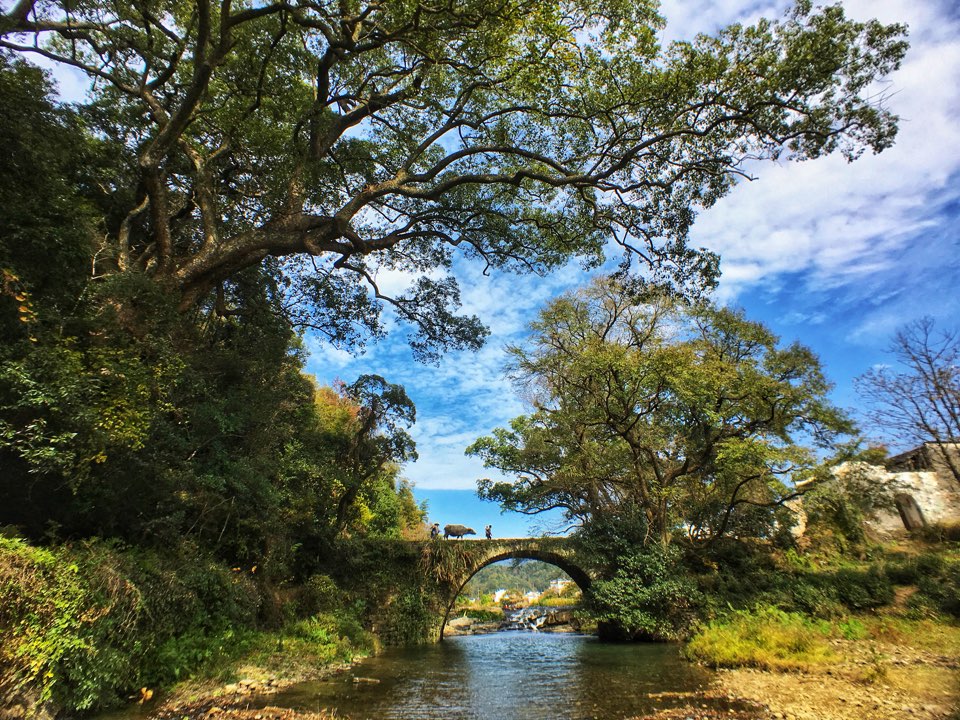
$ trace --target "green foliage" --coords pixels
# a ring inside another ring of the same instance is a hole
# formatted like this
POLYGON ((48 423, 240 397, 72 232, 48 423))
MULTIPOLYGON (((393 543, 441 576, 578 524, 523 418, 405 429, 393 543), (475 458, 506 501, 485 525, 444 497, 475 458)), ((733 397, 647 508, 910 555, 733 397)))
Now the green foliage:
POLYGON ((305 615, 311 615, 324 610, 330 610, 340 605, 342 591, 328 575, 318 573, 309 577, 303 584, 299 599, 299 611, 305 615))
POLYGON ((440 619, 447 608, 440 601, 435 583, 447 582, 445 573, 454 572, 453 568, 466 560, 460 552, 452 549, 445 552, 440 546, 454 546, 458 543, 428 542, 417 543, 401 542, 394 539, 369 537, 365 539, 356 538, 336 544, 328 557, 318 559, 318 564, 341 590, 340 606, 352 608, 352 612, 387 645, 423 644, 436 638, 440 619))
POLYGON ((160 688, 186 678, 228 672, 243 656, 271 656, 279 642, 317 662, 343 661, 375 651, 375 638, 364 628, 360 610, 327 576, 314 576, 303 593, 312 592, 312 603, 324 609, 310 613, 302 601, 299 611, 307 616, 267 634, 258 627, 258 610, 270 588, 258 588, 249 570, 228 569, 186 542, 163 553, 119 547, 96 541, 50 549, 31 546, 22 540, 0 537, 0 663, 4 668, 4 695, 29 709, 47 705, 53 710, 88 711, 114 705, 140 687, 160 688))
POLYGON ((84 710, 97 707, 112 699, 116 687, 129 687, 134 679, 126 655, 136 642, 136 618, 140 610, 140 599, 131 588, 108 577, 111 569, 94 562, 80 564, 79 558, 67 552, 34 548, 19 540, 0 538, 0 662, 12 680, 14 693, 28 695, 36 693, 35 702, 84 710))
POLYGON ((960 543, 960 522, 941 522, 939 523, 931 523, 913 531, 913 537, 930 542, 945 543, 960 543))
POLYGON ((702 599, 696 588, 695 580, 684 571, 681 551, 677 547, 652 545, 617 558, 617 568, 609 578, 594 582, 588 594, 589 605, 597 622, 610 623, 614 635, 619 637, 664 640, 683 636, 694 619, 702 599))
POLYGON ((466 608, 457 611, 460 615, 483 622, 498 622, 503 620, 503 611, 499 609, 473 608, 466 608))
POLYGON ((918 577, 919 594, 913 600, 915 607, 920 608, 926 607, 932 609, 936 612, 944 613, 956 619, 960 619, 960 562, 955 558, 951 561, 945 562, 940 573, 924 573, 918 577))
POLYGON ((51 314, 68 311, 86 282, 87 270, 93 254, 97 216, 90 202, 83 197, 83 187, 93 181, 97 163, 95 143, 84 131, 78 118, 67 108, 52 103, 52 82, 36 67, 0 51, 0 173, 0 293, 0 336, 9 341, 29 339, 36 323, 51 319, 51 314))
POLYGON ((446 348, 477 348, 487 333, 478 318, 457 314, 461 294, 451 272, 456 254, 492 267, 544 273, 577 257, 590 266, 602 265, 606 247, 614 237, 624 252, 624 273, 637 260, 647 278, 696 293, 716 282, 717 256, 687 244, 696 213, 732 191, 746 159, 811 159, 836 151, 852 159, 867 149, 880 152, 893 142, 897 120, 870 88, 899 65, 906 50, 905 26, 848 20, 840 4, 818 9, 803 1, 778 23, 765 20, 662 46, 656 40, 662 21, 654 2, 511 0, 494 4, 473 0, 425 9, 414 3, 267 5, 169 5, 150 13, 135 3, 94 1, 78 5, 56 2, 19 6, 5 14, 0 35, 20 38, 6 46, 68 64, 97 82, 81 116, 112 158, 90 189, 104 207, 94 274, 143 273, 162 280, 182 309, 198 309, 245 271, 266 268, 291 301, 283 307, 291 317, 348 346, 382 333, 384 304, 413 326, 412 349, 427 358, 446 348), (375 279, 385 271, 408 276, 407 287, 391 296, 375 279), (623 238, 644 238, 638 247, 623 238))
POLYGON ((854 641, 864 639, 867 635, 867 628, 861 621, 855 618, 847 618, 837 622, 837 628, 840 634, 844 639, 854 641))
POLYGON ((785 612, 775 607, 759 606, 752 610, 734 611, 725 619, 712 622, 701 628, 686 646, 685 653, 692 659, 714 667, 752 667, 776 670, 800 670, 832 662, 834 656, 827 641, 831 630, 829 625, 812 621, 800 614, 785 612))
POLYGON ((541 312, 527 346, 511 348, 514 380, 529 396, 535 411, 475 442, 466 452, 482 457, 485 464, 517 478, 512 482, 479 481, 480 495, 505 507, 530 513, 561 507, 568 518, 585 524, 630 516, 631 527, 644 522, 642 543, 665 543, 682 534, 697 543, 712 543, 723 536, 771 538, 780 535, 791 517, 782 504, 796 493, 792 486, 811 477, 819 461, 807 443, 828 446, 852 425, 826 398, 830 387, 814 354, 798 344, 783 347, 768 329, 737 312, 703 303, 689 304, 653 292, 639 296, 617 279, 605 278, 553 302, 541 312))
POLYGON ((815 485, 803 495, 803 509, 807 516, 806 537, 826 551, 843 553, 861 551, 866 547, 865 520, 878 511, 895 509, 893 496, 896 491, 887 483, 878 481, 874 468, 881 464, 886 452, 875 448, 859 453, 854 445, 841 449, 834 459, 818 469, 815 485))
POLYGON ((20 540, 0 537, 0 652, 15 692, 29 698, 28 704, 51 702, 54 707, 87 710, 110 705, 134 688, 167 683, 183 677, 212 662, 241 652, 249 641, 256 614, 258 595, 249 580, 217 565, 208 558, 185 547, 180 557, 140 552, 120 552, 106 544, 91 542, 75 547, 51 549, 33 547, 20 540))
POLYGON ((889 604, 894 598, 893 580, 887 563, 881 562, 834 568, 819 568, 810 561, 798 561, 796 554, 787 555, 784 562, 773 555, 766 548, 739 543, 720 544, 710 556, 698 558, 703 565, 695 569, 698 584, 707 600, 707 616, 719 614, 729 608, 748 609, 756 605, 768 605, 818 618, 835 619, 854 612, 879 608, 889 604))
POLYGON ((305 355, 286 308, 290 302, 276 261, 233 274, 186 314, 178 306, 170 285, 124 264, 130 260, 101 246, 105 232, 139 233, 146 216, 121 207, 139 191, 123 188, 129 170, 113 137, 140 144, 135 127, 128 138, 120 128, 131 117, 111 117, 107 107, 76 109, 50 102, 50 85, 40 71, 2 53, 0 63, 0 133, 5 149, 0 164, 0 353, 0 524, 12 524, 33 540, 104 536, 156 547, 174 546, 184 537, 210 547, 222 560, 277 578, 289 575, 299 552, 325 548, 339 532, 396 536, 420 526, 419 509, 408 486, 399 480, 400 464, 416 455, 405 428, 415 420, 415 409, 402 388, 374 375, 334 389, 322 389, 302 373, 305 355), (86 132, 102 122, 112 123, 101 135, 86 132))
POLYGON ((549 588, 551 582, 556 579, 570 579, 567 574, 555 566, 544 562, 528 560, 505 561, 484 567, 467 582, 462 591, 466 595, 473 597, 491 593, 499 589, 505 589, 522 595, 529 591, 543 592, 549 588))
POLYGON ((348 611, 342 610, 335 613, 320 613, 300 621, 293 626, 290 632, 292 636, 322 648, 323 655, 329 655, 328 661, 349 661, 358 654, 370 654, 376 646, 373 636, 363 628, 356 617, 348 611))
POLYGON ((847 568, 839 569, 831 575, 824 576, 822 582, 832 589, 836 597, 843 605, 851 610, 857 611, 880 607, 888 604, 895 598, 892 583, 882 568, 873 566, 864 570, 847 568))

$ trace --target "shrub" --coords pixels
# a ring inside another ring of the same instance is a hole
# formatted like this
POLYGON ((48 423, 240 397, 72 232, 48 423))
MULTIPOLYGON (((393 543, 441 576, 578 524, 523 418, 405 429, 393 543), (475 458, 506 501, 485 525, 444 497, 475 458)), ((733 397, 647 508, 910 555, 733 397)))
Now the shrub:
POLYGON ((919 592, 911 600, 916 604, 925 604, 931 607, 936 611, 948 614, 956 618, 960 618, 960 561, 955 561, 948 563, 944 563, 940 572, 936 574, 921 575, 918 579, 919 592))
POLYGON ((66 551, 31 547, 22 540, 0 537, 0 664, 5 668, 4 694, 27 698, 27 704, 37 703, 86 710, 109 704, 117 689, 131 686, 135 673, 127 659, 138 643, 137 618, 142 607, 140 595, 115 570, 116 563, 107 551, 98 550, 87 558, 66 551))
POLYGON ((681 554, 676 547, 649 546, 635 551, 618 559, 619 566, 611 578, 595 582, 590 590, 589 599, 596 621, 607 624, 612 634, 624 638, 664 640, 680 638, 687 631, 702 600, 693 580, 683 569, 681 554))
POLYGON ((835 572, 831 578, 827 575, 827 581, 832 583, 838 599, 848 608, 852 610, 862 610, 878 607, 889 604, 894 598, 893 586, 885 573, 877 567, 871 567, 865 571, 852 569, 841 569, 835 572))
POLYGON ((46 705, 69 711, 88 711, 114 704, 137 687, 164 685, 247 648, 257 616, 258 594, 256 586, 244 573, 222 568, 190 545, 184 545, 163 556, 151 552, 122 550, 106 542, 88 541, 81 545, 39 549, 19 539, 0 537, 0 664, 4 669, 3 688, 4 702, 29 708, 46 705))
POLYGON ((363 629, 358 619, 347 610, 336 612, 325 612, 298 622, 294 625, 291 634, 295 638, 304 641, 310 646, 309 650, 321 661, 328 662, 334 660, 349 661, 358 653, 368 654, 374 650, 374 638, 363 629))
POLYGON ((888 576, 893 583, 901 585, 916 585, 923 577, 939 577, 943 571, 945 566, 943 558, 939 555, 934 553, 924 553, 919 555, 906 557, 887 563, 886 570, 888 576))
POLYGON ((300 593, 299 604, 300 611, 305 614, 313 614, 322 610, 330 610, 338 606, 342 602, 343 593, 332 578, 327 575, 318 573, 311 576, 305 583, 300 593))
POLYGON ((912 532, 913 536, 926 541, 935 543, 960 542, 960 522, 942 522, 927 525, 912 532))

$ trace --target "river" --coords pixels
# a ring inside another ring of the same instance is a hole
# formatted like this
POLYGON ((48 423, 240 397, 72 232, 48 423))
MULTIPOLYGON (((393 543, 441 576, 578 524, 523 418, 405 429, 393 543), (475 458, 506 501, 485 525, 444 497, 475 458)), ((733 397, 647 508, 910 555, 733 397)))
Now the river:
POLYGON ((393 650, 361 662, 345 675, 295 686, 277 695, 264 698, 264 704, 308 710, 328 707, 353 720, 369 719, 494 720, 586 720, 592 718, 615 720, 682 703, 670 694, 693 692, 709 684, 711 673, 681 660, 678 646, 666 644, 606 644, 589 636, 561 633, 500 632, 491 634, 453 637, 435 645, 393 650), (368 678, 379 682, 353 682, 353 677, 368 678))

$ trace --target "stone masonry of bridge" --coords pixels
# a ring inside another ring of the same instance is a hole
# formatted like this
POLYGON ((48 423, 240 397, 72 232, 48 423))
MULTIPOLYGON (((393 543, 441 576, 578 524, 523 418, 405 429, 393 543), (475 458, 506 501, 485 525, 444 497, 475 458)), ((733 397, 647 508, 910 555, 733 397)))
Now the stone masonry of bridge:
MULTIPOLYGON (((513 559, 532 559, 552 564, 567 573, 582 590, 588 590, 594 578, 594 573, 579 554, 575 543, 568 538, 555 537, 551 538, 518 538, 446 540, 440 538, 428 541, 393 541, 405 546, 406 553, 394 553, 394 563, 406 556, 411 567, 402 569, 408 578, 416 584, 420 597, 420 608, 424 615, 424 626, 421 633, 421 641, 430 642, 441 640, 448 615, 463 587, 480 569, 496 562, 513 559)), ((373 628, 388 645, 403 641, 389 625, 397 623, 400 616, 391 607, 392 603, 387 599, 372 622, 373 628)))

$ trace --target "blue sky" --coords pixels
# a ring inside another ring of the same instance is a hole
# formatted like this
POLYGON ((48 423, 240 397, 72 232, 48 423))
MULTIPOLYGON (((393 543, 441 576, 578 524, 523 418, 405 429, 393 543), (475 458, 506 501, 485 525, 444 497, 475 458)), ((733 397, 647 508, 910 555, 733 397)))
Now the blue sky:
MULTIPOLYGON (((885 361, 884 349, 896 327, 927 314, 945 326, 957 327, 960 307, 960 217, 960 18, 954 0, 849 0, 843 3, 851 17, 909 23, 911 48, 902 69, 878 90, 889 95, 888 106, 901 116, 900 135, 893 149, 849 164, 839 156, 798 164, 763 163, 749 168, 757 180, 743 184, 697 219, 691 242, 720 252, 723 276, 715 297, 718 302, 742 306, 750 317, 768 324, 786 343, 798 339, 818 353, 835 388, 834 403, 856 411, 858 401, 851 381, 874 365, 885 361)), ((419 498, 428 501, 431 521, 467 523, 479 531, 492 522, 496 536, 515 536, 560 529, 557 522, 500 514, 496 506, 480 502, 473 493, 478 478, 492 475, 476 459, 464 457, 464 447, 527 409, 502 374, 505 345, 521 343, 537 310, 556 295, 585 283, 589 277, 574 264, 546 278, 500 274, 485 278, 478 266, 457 266, 465 313, 479 315, 493 331, 485 347, 477 353, 449 353, 436 367, 414 363, 401 326, 359 358, 308 336, 309 370, 323 383, 354 380, 360 373, 376 373, 404 386, 419 410, 414 432, 421 460, 404 468, 419 498)), ((780 0, 670 0, 662 5, 667 24, 664 41, 710 32, 730 23, 781 16, 789 4, 780 0)), ((86 79, 59 69, 55 74, 66 99, 84 95, 86 79)), ((381 277, 386 291, 391 278, 381 277)))
MULTIPOLYGON (((960 233, 960 22, 952 2, 883 0, 843 3, 853 17, 909 23, 911 48, 903 67, 883 89, 890 95, 889 106, 902 117, 897 146, 878 156, 866 156, 851 164, 837 156, 799 164, 760 164, 751 169, 757 180, 743 185, 698 218, 692 242, 721 252, 723 276, 715 299, 743 307, 751 318, 767 323, 786 343, 798 339, 819 354, 835 387, 835 403, 855 411, 859 402, 851 384, 854 378, 885 359, 884 350, 897 326, 926 314, 955 327, 960 310, 960 233)), ((499 507, 475 499, 475 480, 493 475, 475 459, 464 457, 464 447, 526 409, 502 374, 505 344, 522 342, 528 323, 547 300, 588 280, 576 265, 545 278, 502 275, 483 277, 477 267, 458 268, 466 311, 477 313, 493 330, 486 347, 477 353, 450 353, 435 367, 413 363, 401 327, 358 359, 311 338, 308 370, 325 383, 373 371, 404 385, 419 410, 414 431, 421 460, 405 468, 419 498, 427 500, 431 521, 466 523, 479 531, 490 522, 497 536, 516 536, 558 529, 557 521, 499 514, 499 507)), ((782 15, 786 2, 672 0, 662 7, 668 22, 664 39, 684 38, 734 22, 782 15)))

